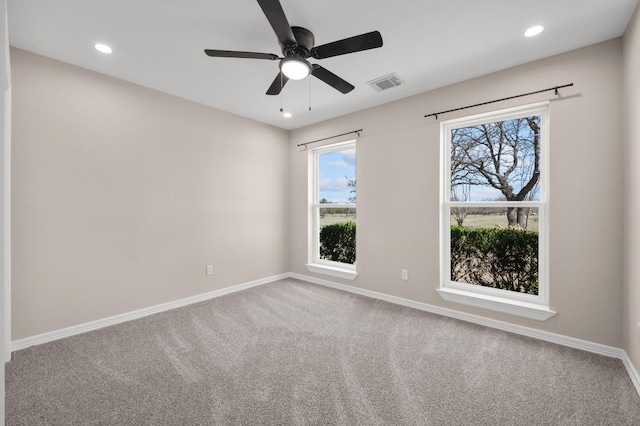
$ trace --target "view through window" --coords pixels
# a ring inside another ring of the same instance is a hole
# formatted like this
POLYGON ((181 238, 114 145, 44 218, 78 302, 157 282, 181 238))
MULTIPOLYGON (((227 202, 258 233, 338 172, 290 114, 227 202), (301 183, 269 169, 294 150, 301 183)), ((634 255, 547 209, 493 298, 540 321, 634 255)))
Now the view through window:
POLYGON ((443 123, 443 135, 445 139, 444 211, 443 230, 445 246, 444 267, 446 271, 444 286, 485 293, 499 291, 507 297, 546 303, 548 295, 544 273, 546 206, 546 172, 545 168, 546 144, 546 106, 502 112, 443 123))
POLYGON ((343 267, 354 268, 356 261, 356 204, 357 200, 356 163, 356 149, 355 142, 349 142, 320 148, 314 151, 314 167, 315 171, 314 188, 314 205, 313 209, 314 225, 314 263, 322 263, 333 264, 343 267))

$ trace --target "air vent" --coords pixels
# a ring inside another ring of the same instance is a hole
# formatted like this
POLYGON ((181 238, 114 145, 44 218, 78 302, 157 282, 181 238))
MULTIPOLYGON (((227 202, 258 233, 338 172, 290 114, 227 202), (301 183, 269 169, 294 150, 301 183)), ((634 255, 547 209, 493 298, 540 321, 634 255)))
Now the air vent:
POLYGON ((368 84, 378 91, 382 91, 398 86, 402 84, 402 82, 396 74, 393 73, 370 81, 369 80, 368 84))

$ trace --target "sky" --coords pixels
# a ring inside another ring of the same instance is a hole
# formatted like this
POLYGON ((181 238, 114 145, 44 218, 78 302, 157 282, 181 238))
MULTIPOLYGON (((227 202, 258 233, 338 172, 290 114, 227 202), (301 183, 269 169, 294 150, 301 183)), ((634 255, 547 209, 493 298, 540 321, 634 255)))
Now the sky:
POLYGON ((336 203, 350 203, 349 198, 356 194, 351 193, 352 188, 348 187, 348 178, 355 178, 356 174, 356 148, 348 148, 343 150, 324 153, 319 155, 319 199, 326 198, 329 202, 336 203))

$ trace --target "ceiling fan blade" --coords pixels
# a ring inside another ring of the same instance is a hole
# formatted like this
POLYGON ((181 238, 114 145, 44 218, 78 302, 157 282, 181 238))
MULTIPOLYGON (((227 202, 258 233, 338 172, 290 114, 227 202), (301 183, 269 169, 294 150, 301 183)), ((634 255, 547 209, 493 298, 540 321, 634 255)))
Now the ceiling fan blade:
POLYGON ((334 88, 344 94, 348 93, 355 88, 355 87, 341 78, 319 65, 313 64, 311 74, 334 88))
POLYGON ((276 77, 269 88, 266 93, 268 95, 279 95, 282 89, 289 79, 289 78, 285 76, 281 71, 276 77))
POLYGON ((257 0, 265 15, 272 27, 281 45, 286 46, 292 46, 296 44, 296 40, 290 25, 283 10, 279 0, 257 0))
POLYGON ((383 41, 380 32, 376 31, 371 32, 352 37, 326 44, 313 48, 311 53, 314 58, 318 59, 322 59, 350 53, 372 49, 382 47, 383 41))
POLYGON ((219 57, 238 58, 259 59, 276 60, 280 59, 278 55, 266 53, 245 52, 239 51, 216 50, 210 49, 205 49, 205 54, 211 57, 219 57))

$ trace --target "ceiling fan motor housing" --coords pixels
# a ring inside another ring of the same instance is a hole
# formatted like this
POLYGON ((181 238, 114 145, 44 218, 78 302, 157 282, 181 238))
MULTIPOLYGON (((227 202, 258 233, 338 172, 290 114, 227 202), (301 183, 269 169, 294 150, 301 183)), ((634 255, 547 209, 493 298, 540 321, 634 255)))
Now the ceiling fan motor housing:
POLYGON ((302 27, 292 26, 291 28, 297 42, 297 45, 287 46, 281 44, 283 55, 287 57, 296 55, 305 58, 309 57, 315 44, 315 37, 311 31, 302 27))

